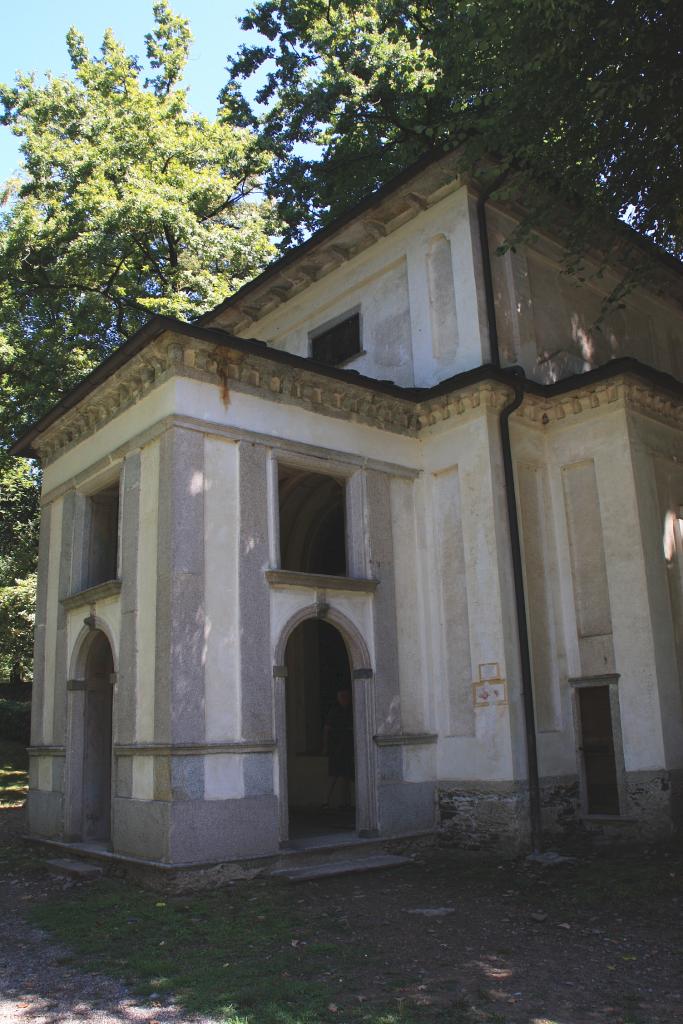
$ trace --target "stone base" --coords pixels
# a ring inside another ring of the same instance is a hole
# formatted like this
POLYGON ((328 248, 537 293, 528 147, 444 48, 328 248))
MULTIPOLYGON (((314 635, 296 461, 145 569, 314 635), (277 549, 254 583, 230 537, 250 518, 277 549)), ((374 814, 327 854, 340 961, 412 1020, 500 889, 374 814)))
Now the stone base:
POLYGON ((141 801, 119 798, 114 801, 113 848, 115 853, 147 860, 183 864, 214 862, 274 854, 279 848, 279 825, 277 800, 273 795, 229 800, 141 801))
POLYGON ((625 784, 628 807, 627 815, 637 820, 639 836, 645 839, 665 839, 683 827, 683 769, 669 771, 663 770, 626 773, 625 784))
POLYGON ((380 785, 378 791, 379 831, 381 836, 385 836, 433 830, 436 824, 435 788, 434 782, 417 782, 413 783, 402 781, 400 782, 385 782, 380 785))
POLYGON ((665 840, 683 824, 683 771, 626 772, 624 779, 624 806, 621 816, 590 815, 582 812, 579 781, 577 777, 560 777, 541 780, 544 831, 550 836, 560 836, 566 839, 579 838, 597 838, 606 842, 629 842, 665 840))
POLYGON ((64 827, 64 800, 61 792, 30 789, 28 796, 28 829, 31 834, 49 838, 58 838, 63 835, 64 827))
POLYGON ((282 876, 282 869, 307 866, 336 864, 340 859, 359 861, 360 868, 368 858, 389 855, 404 862, 428 851, 434 844, 436 834, 432 831, 425 834, 407 835, 383 838, 346 838, 335 844, 313 845, 303 849, 280 850, 275 854, 216 863, 198 863, 172 864, 138 859, 96 847, 47 839, 34 838, 34 843, 47 846, 53 853, 58 850, 60 857, 79 857, 79 862, 98 865, 106 875, 127 879, 151 890, 166 893, 180 893, 210 890, 235 881, 247 881, 257 877, 282 876))
MULTIPOLYGON (((594 816, 582 814, 580 785, 577 776, 541 778, 542 827, 546 842, 648 842, 669 839, 674 832, 683 830, 683 771, 628 772, 625 777, 626 808, 621 816, 594 816)), ((499 855, 513 856, 529 849, 528 799, 526 783, 495 783, 441 782, 438 791, 440 818, 440 842, 466 850, 489 850, 499 855)))
POLYGON ((112 845, 116 853, 148 860, 167 862, 169 858, 169 839, 171 808, 170 802, 158 801, 145 801, 116 797, 113 802, 112 845))
POLYGON ((265 856, 275 853, 279 848, 279 808, 277 799, 274 795, 225 800, 177 802, 173 805, 170 846, 170 861, 183 863, 227 860, 265 856))
POLYGON ((440 782, 438 790, 438 804, 440 815, 440 842, 445 845, 452 845, 465 850, 478 850, 494 852, 499 855, 515 857, 529 847, 528 801, 525 783, 497 782, 480 783, 454 782, 440 782))
POLYGON ((540 779, 542 826, 544 835, 551 837, 571 838, 581 831, 582 827, 580 811, 581 792, 578 776, 559 776, 540 779))

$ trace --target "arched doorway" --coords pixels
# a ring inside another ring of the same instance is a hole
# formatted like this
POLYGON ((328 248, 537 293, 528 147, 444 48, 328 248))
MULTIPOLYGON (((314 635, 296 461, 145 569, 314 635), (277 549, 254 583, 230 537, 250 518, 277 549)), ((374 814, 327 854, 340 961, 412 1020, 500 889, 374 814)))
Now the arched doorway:
POLYGON ((293 839, 353 831, 356 826, 355 799, 356 782, 355 759, 355 719, 352 691, 352 673, 344 638, 335 626, 319 618, 310 618, 300 623, 290 635, 286 648, 285 720, 287 769, 286 778, 289 819, 289 837, 293 839))
POLYGON ((110 644, 103 632, 96 630, 88 646, 85 662, 83 762, 82 815, 81 834, 83 841, 109 842, 111 835, 112 743, 112 720, 114 665, 110 644))

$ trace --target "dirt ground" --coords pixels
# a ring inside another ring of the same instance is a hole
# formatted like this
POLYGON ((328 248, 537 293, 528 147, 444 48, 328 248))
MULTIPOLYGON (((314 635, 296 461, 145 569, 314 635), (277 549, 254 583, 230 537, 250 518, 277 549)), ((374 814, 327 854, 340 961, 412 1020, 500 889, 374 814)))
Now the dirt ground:
MULTIPOLYGON (((462 1024, 683 1024, 683 848, 672 846, 583 854, 572 862, 551 867, 457 856, 449 851, 421 852, 413 865, 396 870, 293 885, 269 880, 235 884, 221 895, 223 911, 266 895, 292 912, 294 927, 287 969, 281 973, 294 981, 313 979, 330 993, 325 1020, 445 1021, 462 1024), (391 1016, 373 1016, 374 1007, 392 1007, 391 1016)), ((161 1001, 135 999, 123 983, 105 975, 78 970, 78 960, 27 921, 31 907, 59 899, 84 887, 51 878, 32 860, 29 868, 19 845, 23 810, 0 813, 0 845, 5 849, 0 880, 0 915, 4 939, 0 952, 0 1023, 45 1024, 92 1020, 99 1024, 140 1021, 161 1024, 209 1019, 183 1010, 171 994, 161 1001)), ((286 1021, 311 1020, 295 1014, 286 1021)), ((247 1019, 260 1024, 258 1013, 247 1019)))
POLYGON ((73 966, 69 951, 27 920, 29 909, 37 903, 47 901, 75 886, 51 876, 35 866, 21 839, 25 829, 25 809, 0 807, 0 922, 2 930, 0 949, 0 1024, 118 1024, 169 1024, 189 1020, 173 1006, 162 1007, 136 999, 124 984, 112 978, 79 970, 73 966))

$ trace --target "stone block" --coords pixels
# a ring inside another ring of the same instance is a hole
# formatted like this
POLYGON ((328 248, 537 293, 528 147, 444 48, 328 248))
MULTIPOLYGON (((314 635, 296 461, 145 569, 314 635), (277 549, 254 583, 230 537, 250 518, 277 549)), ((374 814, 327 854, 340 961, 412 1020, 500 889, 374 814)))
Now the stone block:
POLYGON ((115 759, 115 793, 117 797, 130 798, 132 795, 132 782, 133 758, 128 756, 120 756, 115 759))
POLYGON ((279 816, 278 801, 274 795, 221 801, 186 801, 173 804, 171 812, 170 858, 173 863, 202 863, 274 854, 279 850, 279 816))
POLYGON ((170 803, 158 801, 139 801, 117 797, 113 800, 112 847, 115 853, 151 860, 164 862, 168 861, 168 853, 171 807, 170 803))
POLYGON ((245 796, 269 796, 274 794, 273 776, 274 770, 272 753, 247 754, 243 756, 243 768, 244 790, 245 796))
POLYGON ((63 794, 54 792, 34 790, 30 790, 28 800, 28 827, 30 834, 50 838, 60 838, 63 832, 64 812, 63 794))
POLYGON ((380 784, 378 792, 379 822, 381 835, 391 835, 429 830, 434 828, 436 823, 435 782, 425 782, 415 783, 399 782, 380 784))
POLYGON ((56 755, 52 759, 52 785, 51 787, 54 792, 60 793, 64 792, 65 757, 56 755))
POLYGON ((204 758, 202 754, 197 756, 179 756, 171 757, 171 787, 173 800, 203 800, 204 794, 204 758))

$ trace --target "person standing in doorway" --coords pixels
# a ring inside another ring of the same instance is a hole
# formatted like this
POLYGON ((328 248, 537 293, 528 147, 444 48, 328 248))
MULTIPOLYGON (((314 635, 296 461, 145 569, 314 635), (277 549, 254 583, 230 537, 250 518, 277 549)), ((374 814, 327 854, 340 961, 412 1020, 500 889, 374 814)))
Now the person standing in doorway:
POLYGON ((341 780, 341 809, 351 809, 354 777, 354 745, 352 695, 350 689, 339 689, 336 695, 336 702, 331 708, 325 720, 323 732, 323 749, 328 757, 328 771, 331 781, 325 806, 329 806, 338 781, 341 780))

